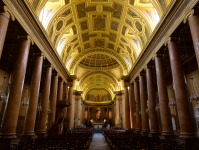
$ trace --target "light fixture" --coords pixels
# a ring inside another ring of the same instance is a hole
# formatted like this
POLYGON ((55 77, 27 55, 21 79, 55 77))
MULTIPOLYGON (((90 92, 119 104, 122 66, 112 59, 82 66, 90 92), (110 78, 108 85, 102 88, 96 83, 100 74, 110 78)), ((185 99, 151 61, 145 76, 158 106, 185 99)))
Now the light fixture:
POLYGON ((169 95, 170 99, 170 100, 168 104, 169 108, 173 107, 173 110, 176 105, 176 103, 173 96, 172 88, 170 88, 170 97, 169 95))
POLYGON ((149 103, 147 99, 147 106, 146 113, 150 112, 149 111, 149 103))
POLYGON ((39 96, 39 101, 37 107, 37 111, 40 111, 38 112, 42 111, 41 100, 41 92, 39 96))
POLYGON ((50 104, 48 107, 48 113, 51 113, 50 104))
POLYGON ((21 106, 24 107, 28 107, 29 105, 27 101, 28 97, 28 88, 26 87, 25 95, 21 103, 21 106))
POLYGON ((196 103, 197 104, 198 104, 197 101, 198 103, 199 97, 199 95, 196 84, 195 85, 194 78, 192 77, 190 77, 191 85, 192 93, 190 97, 190 101, 195 101, 196 103))
POLYGON ((4 82, 7 77, 5 76, 3 77, 4 79, 3 83, 0 87, 0 102, 6 102, 7 101, 7 97, 4 91, 4 87, 3 89, 4 85, 4 82))
POLYGON ((160 109, 160 107, 158 103, 157 104, 155 108, 155 111, 159 111, 160 109))

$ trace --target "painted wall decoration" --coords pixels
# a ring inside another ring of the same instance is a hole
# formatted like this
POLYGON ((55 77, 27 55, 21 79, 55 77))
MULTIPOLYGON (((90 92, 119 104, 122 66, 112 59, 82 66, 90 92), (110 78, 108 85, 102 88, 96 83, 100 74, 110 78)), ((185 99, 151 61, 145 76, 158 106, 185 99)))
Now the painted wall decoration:
POLYGON ((67 10, 63 13, 61 15, 62 17, 66 17, 67 15, 71 13, 71 10, 69 9, 67 10))
POLYGON ((70 45, 67 49, 67 52, 68 54, 71 49, 71 47, 70 45))
POLYGON ((111 29, 117 31, 118 25, 118 23, 114 21, 112 21, 111 25, 111 29))
POLYGON ((33 6, 33 8, 35 11, 39 2, 39 0, 34 0, 33 3, 32 8, 33 6))
POLYGON ((121 5, 114 3, 114 6, 113 7, 109 7, 103 6, 103 10, 105 11, 109 11, 112 12, 112 17, 114 17, 120 19, 122 11, 122 5, 121 5))
POLYGON ((129 0, 129 4, 130 4, 134 6, 134 1, 136 0, 129 0))
POLYGON ((105 26, 106 22, 105 21, 106 15, 102 15, 104 16, 100 15, 95 16, 97 15, 93 15, 93 20, 94 22, 93 26, 94 24, 93 30, 96 31, 105 31, 105 27, 107 26, 105 26))
POLYGON ((130 25, 132 28, 133 26, 130 20, 126 19, 126 23, 130 25))
POLYGON ((97 101, 95 102, 104 101, 111 101, 111 96, 109 92, 107 90, 103 89, 92 89, 94 90, 90 90, 87 94, 85 98, 87 99, 85 100, 92 101, 97 101))
POLYGON ((72 27, 74 35, 77 34, 77 29, 75 25, 72 26, 72 27))
POLYGON ((165 11, 167 7, 166 4, 166 0, 159 0, 159 2, 163 10, 164 11, 165 11))
POLYGON ((57 27, 56 28, 58 32, 62 27, 63 25, 63 21, 61 19, 57 24, 57 27))
POLYGON ((129 9, 128 10, 128 14, 132 16, 132 17, 136 17, 137 16, 134 12, 129 9))
POLYGON ((122 33, 124 36, 127 28, 126 26, 125 26, 124 25, 122 29, 122 33))
POLYGON ((88 29, 87 22, 88 21, 85 21, 80 23, 81 25, 81 29, 83 30, 88 29))
POLYGON ((141 32, 142 30, 142 26, 140 22, 138 21, 136 21, 135 26, 136 24, 136 28, 139 29, 137 30, 141 32))

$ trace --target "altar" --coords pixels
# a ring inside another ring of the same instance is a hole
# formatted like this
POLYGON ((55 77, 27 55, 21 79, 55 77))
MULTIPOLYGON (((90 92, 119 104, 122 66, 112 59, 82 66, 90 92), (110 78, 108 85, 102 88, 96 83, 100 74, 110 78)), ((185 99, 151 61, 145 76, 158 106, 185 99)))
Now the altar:
POLYGON ((92 123, 92 125, 94 128, 95 129, 102 129, 104 125, 104 123, 92 123))

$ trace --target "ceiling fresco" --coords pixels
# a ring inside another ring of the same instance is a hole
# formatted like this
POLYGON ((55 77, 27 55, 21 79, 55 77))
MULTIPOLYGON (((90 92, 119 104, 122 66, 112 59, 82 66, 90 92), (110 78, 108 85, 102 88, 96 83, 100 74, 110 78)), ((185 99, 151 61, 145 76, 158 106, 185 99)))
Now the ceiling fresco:
POLYGON ((77 89, 84 91, 83 96, 85 98, 87 92, 93 88, 99 87, 107 90, 113 99, 114 96, 113 91, 122 89, 123 82, 117 78, 120 75, 127 75, 133 66, 142 50, 146 44, 159 21, 166 11, 169 5, 172 0, 28 0, 33 9, 46 30, 53 45, 71 75, 76 74, 81 74, 77 83, 79 84, 77 89), (78 67, 85 70, 81 72, 78 72, 78 67), (97 73, 101 72, 101 74, 97 78, 97 73))

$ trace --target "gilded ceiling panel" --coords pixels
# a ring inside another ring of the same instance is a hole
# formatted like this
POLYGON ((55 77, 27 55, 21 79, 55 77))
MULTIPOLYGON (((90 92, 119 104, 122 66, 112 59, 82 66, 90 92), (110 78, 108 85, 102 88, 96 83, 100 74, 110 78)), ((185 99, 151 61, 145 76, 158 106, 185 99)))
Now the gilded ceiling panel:
MULTIPOLYGON (((141 52, 145 44, 149 39, 156 25, 169 4, 170 0, 93 0, 29 0, 38 17, 46 29, 50 39, 59 53, 62 60, 71 74, 75 74, 75 68, 79 66, 90 71, 103 70, 105 73, 109 69, 120 66, 122 71, 121 74, 126 75, 133 65, 136 59, 141 52)), ((102 84, 97 83, 94 85, 106 86, 108 80, 103 80, 102 84)), ((111 93, 113 89, 109 84, 108 87, 111 93)), ((87 85, 87 90, 92 87, 87 85)))

